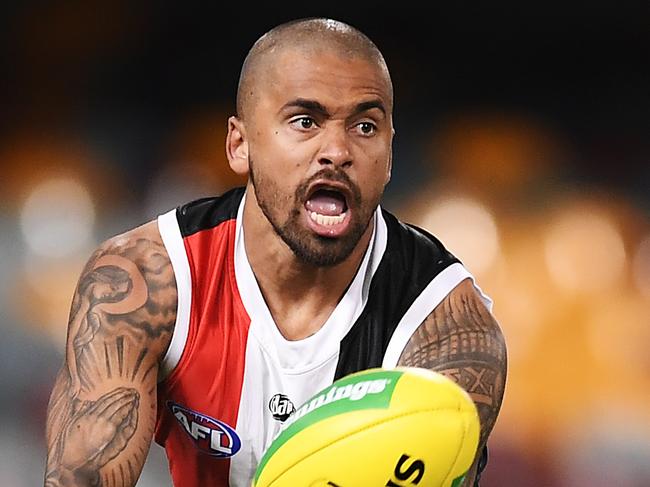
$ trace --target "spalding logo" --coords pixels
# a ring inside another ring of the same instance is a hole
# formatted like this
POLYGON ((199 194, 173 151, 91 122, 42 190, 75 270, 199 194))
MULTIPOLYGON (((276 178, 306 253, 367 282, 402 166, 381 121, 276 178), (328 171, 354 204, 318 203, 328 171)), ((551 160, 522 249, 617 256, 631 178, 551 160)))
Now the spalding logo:
POLYGON ((326 392, 315 397, 310 401, 303 404, 289 419, 281 428, 287 429, 290 425, 307 414, 325 405, 345 399, 352 401, 358 401, 370 394, 378 394, 383 392, 390 380, 386 379, 375 379, 349 384, 342 386, 334 386, 326 392))
POLYGON ((278 393, 271 398, 269 402, 269 408, 272 414, 273 418, 279 421, 283 422, 287 420, 291 414, 295 411, 295 407, 291 401, 286 395, 278 393))
POLYGON ((167 401, 168 406, 174 416, 193 440, 197 448, 201 451, 214 457, 221 458, 227 458, 236 454, 241 447, 241 441, 236 432, 232 427, 223 422, 184 407, 171 401, 167 401))
POLYGON ((425 471, 425 467, 424 462, 420 459, 413 460, 411 464, 404 469, 405 463, 410 459, 410 455, 403 454, 398 461, 393 473, 394 479, 389 479, 385 487, 400 487, 406 485, 404 482, 408 480, 410 485, 417 485, 421 481, 425 471), (413 480, 409 480, 414 475, 416 476, 413 480))

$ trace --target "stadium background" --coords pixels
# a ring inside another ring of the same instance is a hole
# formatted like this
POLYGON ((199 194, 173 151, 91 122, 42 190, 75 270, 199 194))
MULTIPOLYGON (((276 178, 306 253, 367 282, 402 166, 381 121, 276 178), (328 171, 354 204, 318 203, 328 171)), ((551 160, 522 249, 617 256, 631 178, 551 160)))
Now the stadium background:
MULTIPOLYGON (((257 36, 279 22, 310 15, 325 15, 347 21, 365 31, 384 52, 395 83, 395 165, 384 206, 433 232, 461 257, 491 297, 509 345, 510 371, 503 409, 491 440, 491 460, 483 486, 638 487, 650 485, 650 183, 649 13, 647 5, 618 2, 511 2, 474 6, 467 2, 448 2, 421 10, 403 2, 385 8, 371 2, 319 8, 267 2, 259 8, 186 2, 69 1, 3 1, 0 24, 0 195, 0 486, 15 487, 38 485, 43 475, 45 410, 50 389, 61 360, 71 295, 82 264, 99 241, 150 219, 177 203, 224 190, 238 183, 226 165, 223 140, 241 62, 257 36)), ((169 486, 163 454, 155 445, 139 486, 169 486)))

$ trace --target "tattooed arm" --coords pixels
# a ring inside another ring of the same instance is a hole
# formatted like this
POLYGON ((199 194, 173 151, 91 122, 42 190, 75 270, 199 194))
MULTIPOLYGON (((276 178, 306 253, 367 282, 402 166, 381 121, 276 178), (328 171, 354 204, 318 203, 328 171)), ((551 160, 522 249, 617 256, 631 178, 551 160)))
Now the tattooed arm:
POLYGON ((460 284, 443 300, 425 320, 411 337, 400 357, 399 365, 427 368, 446 375, 462 386, 471 396, 477 407, 481 424, 481 431, 477 456, 467 476, 463 485, 467 487, 475 485, 479 459, 499 412, 503 396, 506 376, 506 349, 503 336, 497 323, 477 294, 471 281, 467 279, 460 284))
POLYGON ((48 451, 45 479, 45 487, 83 486, 112 487, 134 486, 141 472, 153 435, 156 413, 156 390, 159 362, 168 347, 175 319, 177 299, 176 285, 171 264, 158 232, 156 223, 152 222, 103 244, 91 257, 81 275, 73 300, 69 323, 64 363, 56 379, 49 402, 46 434, 48 451))

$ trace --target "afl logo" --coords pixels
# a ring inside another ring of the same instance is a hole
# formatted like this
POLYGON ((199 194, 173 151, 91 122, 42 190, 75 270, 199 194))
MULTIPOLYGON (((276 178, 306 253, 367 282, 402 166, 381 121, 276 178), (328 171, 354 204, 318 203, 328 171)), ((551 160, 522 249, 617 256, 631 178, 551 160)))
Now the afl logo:
POLYGON ((284 394, 276 394, 270 399, 269 404, 269 408, 273 418, 281 422, 286 421, 289 417, 295 410, 294 406, 290 399, 284 394))
POLYGON ((202 452, 217 458, 227 458, 236 454, 241 447, 241 441, 236 432, 232 427, 223 422, 184 407, 171 401, 167 401, 167 405, 174 416, 186 432, 192 439, 196 447, 202 452))

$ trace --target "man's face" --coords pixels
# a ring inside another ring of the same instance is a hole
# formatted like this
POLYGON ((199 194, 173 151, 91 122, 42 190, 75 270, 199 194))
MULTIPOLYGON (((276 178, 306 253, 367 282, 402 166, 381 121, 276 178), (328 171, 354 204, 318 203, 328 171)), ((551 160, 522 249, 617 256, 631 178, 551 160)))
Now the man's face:
POLYGON ((250 176, 259 206, 277 233, 303 262, 319 266, 330 266, 341 262, 349 256, 366 230, 390 176, 393 129, 391 90, 386 74, 374 63, 358 58, 345 58, 327 51, 313 52, 290 50, 278 55, 263 82, 256 83, 258 91, 247 126, 250 176))

